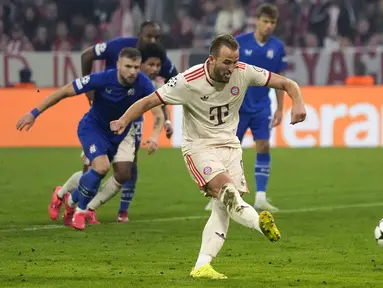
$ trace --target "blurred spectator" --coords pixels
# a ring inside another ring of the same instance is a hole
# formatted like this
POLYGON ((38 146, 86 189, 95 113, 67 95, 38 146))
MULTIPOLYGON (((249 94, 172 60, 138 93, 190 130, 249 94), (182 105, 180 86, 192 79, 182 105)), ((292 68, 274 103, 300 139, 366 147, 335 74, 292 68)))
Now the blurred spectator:
POLYGON ((83 16, 79 14, 75 14, 71 19, 69 25, 71 33, 71 38, 79 44, 84 36, 84 32, 85 28, 86 20, 83 16))
MULTIPOLYGON (((194 33, 195 33, 195 39, 194 37, 193 47, 198 48, 205 48, 209 47, 211 40, 215 35, 215 24, 217 19, 218 13, 218 8, 215 0, 207 0, 205 1, 201 0, 199 3, 202 10, 200 12, 201 18, 197 22, 194 33)), ((193 12, 198 9, 192 9, 193 12)))
POLYGON ((338 36, 347 38, 352 40, 355 34, 357 17, 356 16, 356 12, 350 0, 338 0, 332 2, 328 7, 329 22, 328 26, 327 37, 334 40, 339 37, 338 36))
POLYGON ((235 35, 241 32, 245 25, 245 16, 243 7, 240 4, 240 0, 223 0, 219 1, 220 5, 221 5, 221 9, 218 14, 215 25, 215 31, 216 35, 222 34, 226 33, 235 35))
POLYGON ((24 10, 23 17, 23 21, 22 25, 25 35, 29 38, 27 39, 32 40, 35 35, 35 30, 39 22, 39 17, 37 9, 33 6, 27 6, 24 10))
POLYGON ((73 42, 71 38, 68 34, 68 30, 67 26, 65 22, 59 22, 56 27, 56 37, 52 47, 54 51, 69 51, 71 50, 73 46, 73 42))
POLYGON ((51 43, 48 38, 48 29, 44 26, 41 25, 37 27, 36 34, 32 42, 33 46, 35 51, 50 51, 51 49, 51 43))
POLYGON ((31 51, 33 50, 33 46, 31 44, 29 40, 25 35, 23 31, 22 26, 18 24, 14 24, 10 34, 10 38, 7 43, 6 45, 5 52, 9 54, 13 54, 16 55, 21 53, 22 52, 31 51))
POLYGON ((111 21, 109 26, 110 28, 110 38, 123 37, 132 37, 138 35, 140 25, 143 20, 143 14, 136 2, 133 0, 120 0, 120 4, 116 11, 113 13, 111 21))
POLYGON ((40 12, 43 18, 40 24, 42 24, 46 27, 48 28, 48 38, 50 39, 54 39, 55 37, 56 25, 58 17, 58 15, 57 6, 55 2, 49 2, 44 6, 39 7, 41 8, 40 12))
POLYGON ((164 9, 167 9, 167 5, 163 5, 168 1, 149 0, 146 0, 145 15, 145 19, 149 19, 156 22, 161 23, 164 21, 164 9))
POLYGON ((6 45, 8 41, 8 36, 5 34, 3 22, 0 18, 0 52, 3 52, 5 49, 6 45))
POLYGON ((171 25, 170 33, 172 37, 174 42, 178 44, 173 48, 188 48, 192 46, 194 36, 193 29, 193 22, 192 18, 188 15, 188 11, 184 8, 182 8, 177 11, 176 21, 171 25))
POLYGON ((101 42, 102 40, 103 39, 99 38, 99 34, 95 25, 91 23, 89 23, 85 25, 84 32, 84 37, 80 44, 80 48, 75 50, 84 50, 89 47, 94 45, 97 43, 101 42))
POLYGON ((91 43, 108 40, 112 38, 137 36, 142 20, 159 21, 164 33, 163 38, 167 48, 201 48, 205 50, 210 44, 211 39, 217 34, 226 33, 236 34, 255 30, 254 19, 254 12, 259 4, 270 1, 279 7, 280 15, 274 34, 286 43, 286 47, 324 47, 328 49, 338 49, 343 47, 358 46, 376 47, 382 44, 383 26, 383 0, 186 0, 0 0, 0 50, 15 53, 32 49, 31 42, 36 51, 47 51, 49 46, 51 50, 62 51, 79 50, 91 43))

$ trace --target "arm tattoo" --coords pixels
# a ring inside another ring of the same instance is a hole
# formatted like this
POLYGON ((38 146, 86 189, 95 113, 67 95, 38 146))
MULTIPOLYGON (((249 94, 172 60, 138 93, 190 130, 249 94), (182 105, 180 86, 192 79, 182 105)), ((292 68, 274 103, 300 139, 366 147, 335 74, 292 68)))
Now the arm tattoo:
POLYGON ((157 129, 159 125, 161 120, 160 117, 155 117, 155 119, 153 127, 155 129, 157 129))

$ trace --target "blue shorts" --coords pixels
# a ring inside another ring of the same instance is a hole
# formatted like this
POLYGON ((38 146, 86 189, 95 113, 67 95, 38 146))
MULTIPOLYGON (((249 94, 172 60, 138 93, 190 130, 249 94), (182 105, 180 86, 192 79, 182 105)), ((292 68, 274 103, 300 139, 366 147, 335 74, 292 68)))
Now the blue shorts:
POLYGON ((119 143, 115 143, 111 141, 105 133, 92 121, 83 119, 79 122, 77 134, 82 146, 84 152, 86 156, 90 161, 90 164, 97 157, 103 155, 107 155, 110 161, 112 161, 117 152, 119 143))
POLYGON ((258 111, 257 113, 240 113, 239 116, 240 118, 237 130, 237 136, 241 142, 248 128, 250 128, 253 136, 253 140, 270 140, 270 134, 272 126, 272 120, 271 109, 270 107, 258 111))

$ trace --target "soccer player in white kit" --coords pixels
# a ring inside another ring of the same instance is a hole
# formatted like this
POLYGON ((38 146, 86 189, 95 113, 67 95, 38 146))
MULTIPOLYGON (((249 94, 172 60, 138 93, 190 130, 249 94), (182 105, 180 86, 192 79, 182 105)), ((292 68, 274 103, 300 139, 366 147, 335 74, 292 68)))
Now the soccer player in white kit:
POLYGON ((239 121, 239 110, 248 86, 265 86, 286 91, 292 100, 291 125, 305 120, 306 114, 304 104, 298 84, 286 78, 257 67, 238 62, 239 56, 239 44, 232 35, 222 35, 213 40, 210 49, 210 56, 204 64, 197 65, 171 79, 154 93, 133 104, 121 118, 110 123, 111 130, 118 134, 123 133, 128 124, 150 109, 163 104, 183 106, 183 136, 182 151, 188 170, 203 192, 213 198, 212 213, 203 231, 201 249, 195 266, 189 275, 198 278, 223 279, 228 277, 214 270, 210 264, 222 247, 226 238, 230 219, 251 229, 256 230, 265 235, 270 241, 274 242, 280 239, 280 233, 276 226, 272 215, 265 210, 259 214, 241 198, 242 193, 248 192, 242 164, 242 151, 240 143, 236 135, 237 126, 239 121))

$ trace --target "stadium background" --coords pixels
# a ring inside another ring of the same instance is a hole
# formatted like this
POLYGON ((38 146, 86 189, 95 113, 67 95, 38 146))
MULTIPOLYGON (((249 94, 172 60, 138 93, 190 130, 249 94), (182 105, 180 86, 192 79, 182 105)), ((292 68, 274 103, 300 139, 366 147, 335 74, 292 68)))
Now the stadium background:
MULTIPOLYGON (((0 86, 4 88, 1 99, 2 121, 14 122, 20 113, 35 103, 49 92, 46 88, 58 87, 81 75, 81 50, 94 44, 120 36, 137 36, 140 21, 152 19, 161 23, 164 32, 162 42, 168 50, 169 56, 180 72, 205 60, 210 39, 215 35, 223 32, 235 34, 254 30, 254 10, 263 0, 243 0, 204 1, 192 0, 133 1, 128 0, 114 1, 93 0, 71 1, 16 1, 3 1, 0 17, 0 86), (26 89, 20 79, 25 67, 31 72, 30 81, 34 82, 37 89, 26 89), (5 109, 13 103, 16 109, 5 109)), ((308 118, 305 124, 292 128, 286 123, 274 131, 272 145, 277 146, 377 146, 383 142, 381 98, 375 97, 382 92, 376 87, 363 90, 350 87, 339 88, 333 86, 344 86, 347 78, 363 72, 356 68, 361 63, 365 74, 373 76, 376 85, 383 83, 382 12, 382 1, 359 1, 355 0, 339 1, 304 0, 298 1, 278 0, 273 2, 280 7, 280 17, 275 35, 285 41, 289 66, 286 75, 305 87, 303 91, 309 105, 308 118)), ((77 122, 87 108, 84 99, 77 99, 56 107, 41 118, 44 125, 38 126, 27 134, 21 134, 3 125, 0 132, 8 137, 1 137, 0 146, 79 146, 75 133, 77 122), (40 137, 45 129, 53 131, 56 124, 61 124, 62 138, 53 133, 40 137), (58 123, 57 116, 65 116, 70 104, 71 116, 58 123)), ((172 119, 176 129, 172 142, 162 137, 161 146, 180 146, 181 129, 179 125, 182 113, 180 107, 172 109, 172 119)), ((149 114, 145 123, 145 135, 150 134, 151 120, 149 114)), ((248 133, 243 145, 247 147, 253 144, 248 133)), ((94 65, 94 72, 103 68, 102 61, 94 65)), ((274 90, 270 94, 274 101, 274 90)))
MULTIPOLYGON (((81 75, 80 63, 81 49, 120 36, 136 36, 140 21, 148 19, 159 21, 164 32, 163 42, 171 59, 180 71, 206 59, 209 42, 213 36, 223 32, 236 34, 254 29, 252 15, 262 0, 80 0, 2 0, 0 4, 0 139, 0 256, 0 287, 66 287, 73 285, 84 287, 194 287, 217 287, 217 283, 207 281, 195 282, 187 277, 198 252, 201 234, 207 215, 203 210, 207 200, 200 196, 185 168, 179 149, 161 149, 151 157, 141 148, 137 192, 129 214, 131 221, 125 226, 114 225, 118 199, 100 209, 98 215, 103 225, 89 227, 84 233, 77 233, 49 220, 46 210, 53 187, 62 183, 74 172, 81 168, 79 144, 76 133, 77 123, 88 108, 86 96, 65 100, 40 117, 32 130, 26 133, 16 132, 16 120, 57 87, 81 75)), ((274 215, 282 233, 282 241, 274 245, 242 227, 232 224, 227 242, 215 264, 218 270, 230 276, 228 282, 218 286, 231 287, 328 287, 381 287, 383 266, 382 252, 374 242, 373 231, 382 214, 381 172, 383 135, 383 62, 382 22, 383 0, 275 0, 281 14, 275 34, 286 43, 289 67, 286 75, 301 84, 308 111, 307 121, 295 126, 288 125, 290 100, 286 98, 283 124, 273 131, 272 144, 281 148, 272 149, 272 164, 269 195, 282 212, 274 215), (355 74, 372 76, 375 85, 345 85, 355 74)), ((179 147, 181 134, 181 107, 171 107, 175 134, 171 141, 161 138, 161 147, 179 147)), ((245 149, 243 159, 249 187, 254 187, 253 170, 256 149, 245 149)), ((150 134, 151 116, 146 114, 144 137, 150 134)), ((242 145, 248 147, 254 145, 249 134, 242 145)), ((95 72, 103 68, 103 62, 94 65, 95 72)), ((254 195, 246 195, 246 200, 252 204, 254 195)))

